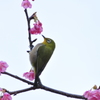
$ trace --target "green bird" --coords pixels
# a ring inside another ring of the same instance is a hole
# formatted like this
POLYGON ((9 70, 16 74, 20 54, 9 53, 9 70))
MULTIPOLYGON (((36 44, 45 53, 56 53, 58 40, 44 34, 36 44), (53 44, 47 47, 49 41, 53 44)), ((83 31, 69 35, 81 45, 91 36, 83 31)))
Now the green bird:
POLYGON ((37 77, 38 79, 40 75, 44 69, 49 60, 52 55, 55 48, 55 43, 52 39, 48 38, 47 38, 42 35, 44 39, 44 41, 43 42, 36 45, 29 53, 30 60, 31 64, 34 69, 35 73, 35 81, 37 77))

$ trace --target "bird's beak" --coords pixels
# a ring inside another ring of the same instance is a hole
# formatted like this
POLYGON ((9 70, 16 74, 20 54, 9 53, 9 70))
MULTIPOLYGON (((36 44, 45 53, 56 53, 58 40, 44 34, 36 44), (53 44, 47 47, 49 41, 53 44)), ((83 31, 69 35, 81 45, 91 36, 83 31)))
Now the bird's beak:
POLYGON ((46 44, 46 38, 43 34, 42 36, 44 39, 43 44, 46 44))
POLYGON ((45 40, 46 37, 43 35, 42 36, 45 40))

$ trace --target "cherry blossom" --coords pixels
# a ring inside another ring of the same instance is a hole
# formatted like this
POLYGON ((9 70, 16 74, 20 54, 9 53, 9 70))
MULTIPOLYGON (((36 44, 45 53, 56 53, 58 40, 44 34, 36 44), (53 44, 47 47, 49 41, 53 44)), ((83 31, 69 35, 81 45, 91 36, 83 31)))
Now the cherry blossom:
POLYGON ((36 34, 41 34, 41 33, 43 30, 42 24, 39 20, 35 22, 37 23, 33 24, 34 26, 34 27, 30 29, 30 33, 33 34, 38 35, 36 34))
POLYGON ((93 90, 89 90, 84 93, 84 97, 85 97, 89 100, 100 100, 100 89, 95 90, 91 91, 93 90))
POLYGON ((8 66, 9 65, 5 62, 4 61, 0 61, 0 72, 5 72, 8 66))
POLYGON ((26 9, 28 8, 32 8, 32 4, 28 1, 30 0, 23 0, 21 6, 26 9))
POLYGON ((0 96, 0 100, 12 100, 12 98, 10 94, 6 92, 6 90, 2 88, 0 88, 0 93, 1 91, 0 96))
POLYGON ((12 100, 12 98, 10 94, 6 92, 5 92, 2 98, 0 99, 3 100, 12 100))
POLYGON ((33 81, 35 78, 35 74, 33 70, 30 70, 30 72, 26 72, 23 74, 23 78, 24 76, 25 78, 31 80, 29 81, 33 81))

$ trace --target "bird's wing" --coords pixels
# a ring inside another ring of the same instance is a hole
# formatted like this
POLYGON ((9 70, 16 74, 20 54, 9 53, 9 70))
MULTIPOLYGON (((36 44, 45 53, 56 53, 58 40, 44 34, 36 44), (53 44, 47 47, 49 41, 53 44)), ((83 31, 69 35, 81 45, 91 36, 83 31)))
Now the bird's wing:
POLYGON ((52 54, 53 51, 45 45, 43 45, 39 47, 37 53, 37 60, 35 65, 36 67, 36 72, 37 76, 39 76, 45 67, 52 54))

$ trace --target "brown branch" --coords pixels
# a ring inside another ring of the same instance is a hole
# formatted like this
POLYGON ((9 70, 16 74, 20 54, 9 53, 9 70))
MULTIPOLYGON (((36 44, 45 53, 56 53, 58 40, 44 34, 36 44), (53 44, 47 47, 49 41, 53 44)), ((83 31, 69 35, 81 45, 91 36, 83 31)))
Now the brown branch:
POLYGON ((36 88, 35 86, 33 87, 34 86, 24 89, 11 92, 7 91, 8 93, 12 95, 16 95, 20 93, 26 92, 31 90, 40 89, 41 89, 51 92, 65 96, 78 99, 82 99, 87 100, 87 98, 86 98, 82 95, 78 95, 65 92, 58 90, 50 88, 41 84, 42 85, 38 85, 36 88))
POLYGON ((42 81, 37 82, 36 86, 33 82, 28 81, 17 76, 11 74, 7 72, 2 72, 2 74, 5 74, 17 79, 22 81, 31 85, 32 85, 34 86, 24 89, 11 92, 7 91, 8 93, 12 95, 16 95, 20 93, 26 92, 32 90, 38 89, 42 89, 50 92, 58 94, 69 97, 74 98, 88 100, 82 95, 78 95, 65 92, 59 90, 53 89, 43 85, 41 82, 42 81))
POLYGON ((40 88, 44 90, 58 94, 69 97, 74 98, 87 100, 83 95, 79 95, 68 93, 58 90, 47 87, 43 85, 40 87, 40 88))
POLYGON ((30 29, 30 18, 29 20, 27 9, 24 10, 26 16, 28 28, 28 36, 30 49, 31 51, 33 47, 31 38, 30 29))
POLYGON ((11 95, 17 95, 17 94, 29 91, 35 89, 34 87, 30 87, 28 88, 19 90, 11 92, 10 91, 6 91, 11 95))
POLYGON ((1 73, 12 77, 21 81, 31 85, 34 85, 34 83, 26 80, 17 76, 7 72, 3 72, 1 73))

